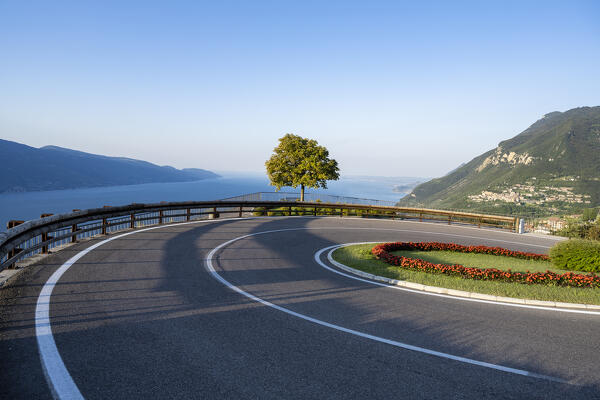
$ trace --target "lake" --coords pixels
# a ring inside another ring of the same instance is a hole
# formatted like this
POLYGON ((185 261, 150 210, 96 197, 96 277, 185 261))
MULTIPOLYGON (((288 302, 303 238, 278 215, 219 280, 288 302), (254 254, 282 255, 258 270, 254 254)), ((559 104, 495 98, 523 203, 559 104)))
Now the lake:
MULTIPOLYGON (((243 175, 229 175, 224 177, 191 182, 161 183, 65 190, 0 194, 0 231, 5 231, 8 220, 29 220, 38 218, 43 213, 57 213, 68 212, 74 209, 84 209, 123 205, 134 203, 157 203, 163 201, 193 201, 216 200, 256 192, 274 192, 274 187, 269 185, 267 176, 243 175)), ((328 190, 307 190, 307 193, 323 193, 333 195, 392 201, 398 200, 406 194, 394 192, 394 187, 413 183, 424 179, 412 178, 365 177, 346 177, 336 181, 328 182, 328 190)), ((283 188, 282 191, 299 192, 291 188, 283 188)))

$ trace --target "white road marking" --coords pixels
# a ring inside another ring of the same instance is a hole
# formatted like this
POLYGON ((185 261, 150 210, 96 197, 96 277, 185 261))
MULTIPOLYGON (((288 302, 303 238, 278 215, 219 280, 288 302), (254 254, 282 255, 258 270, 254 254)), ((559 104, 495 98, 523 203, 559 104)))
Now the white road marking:
MULTIPOLYGON (((223 220, 215 220, 209 221, 204 220, 156 226, 129 232, 112 237, 95 244, 83 250, 71 258, 55 271, 44 285, 38 297, 35 312, 35 331, 42 368, 52 394, 55 399, 83 399, 82 394, 69 373, 60 355, 53 336, 50 320, 50 300, 54 288, 64 273, 81 258, 93 250, 111 241, 130 235, 151 230, 169 227, 210 222, 216 223, 223 220)), ((331 228, 295 228, 264 232, 260 234, 290 230, 311 229, 373 229, 369 228, 353 228, 333 227, 331 228)), ((449 234, 437 232, 416 231, 418 233, 433 234, 480 239, 480 237, 449 234)), ((365 337, 391 344, 396 342, 357 332, 354 334, 359 334, 365 337)), ((493 239, 486 239, 493 241, 548 248, 545 246, 493 239)), ((226 220, 268 219, 270 217, 248 217, 246 218, 230 218, 226 220)), ((415 231, 384 228, 380 228, 376 230, 383 230, 415 233, 415 231)), ((294 315, 295 313, 270 303, 273 307, 294 315)), ((550 377, 532 375, 526 371, 521 371, 532 376, 546 379, 557 380, 550 377)), ((337 329, 351 333, 356 332, 338 326, 337 329)), ((213 276, 217 277, 221 282, 228 284, 214 271, 213 276)), ((323 321, 312 321, 327 326, 335 327, 323 321)), ((253 234, 237 238, 233 241, 255 235, 253 234)), ((220 245, 217 249, 222 247, 232 242, 230 241, 220 245)), ((307 216, 294 218, 323 218, 307 216)), ((303 319, 312 320, 310 317, 304 316, 303 319)), ((414 346, 406 345, 409 350, 414 346)), ((459 357, 455 359, 461 362, 462 358, 459 357)), ((448 354, 447 358, 455 357, 448 354)), ((435 351, 429 354, 437 355, 435 351)), ((212 255, 217 250, 213 249, 212 255)), ((265 302, 257 298, 261 302, 265 302)))
POLYGON ((524 376, 562 383, 567 383, 562 379, 539 374, 528 371, 476 360, 437 351, 392 340, 373 335, 347 328, 292 311, 292 310, 279 306, 251 294, 234 285, 222 277, 215 269, 212 262, 215 254, 221 249, 237 241, 254 236, 289 231, 312 229, 339 229, 337 228, 292 228, 288 229, 271 230, 244 235, 225 242, 219 245, 210 251, 205 259, 206 269, 211 273, 213 277, 226 286, 238 293, 244 296, 262 304, 301 319, 320 325, 364 338, 401 348, 447 359, 469 364, 524 376))
POLYGON ((78 253, 67 261, 53 273, 43 287, 37 301, 35 313, 35 332, 43 371, 52 394, 55 399, 66 400, 83 400, 84 398, 69 373, 60 355, 53 336, 50 320, 50 300, 54 288, 63 274, 81 258, 93 250, 111 241, 130 235, 160 228, 205 222, 210 222, 205 220, 157 226, 129 232, 106 239, 87 248, 78 253))

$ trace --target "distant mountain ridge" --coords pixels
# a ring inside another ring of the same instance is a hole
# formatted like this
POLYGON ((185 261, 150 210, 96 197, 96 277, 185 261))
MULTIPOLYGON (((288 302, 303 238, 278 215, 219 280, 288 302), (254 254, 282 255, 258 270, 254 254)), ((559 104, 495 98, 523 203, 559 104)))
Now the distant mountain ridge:
POLYGON ((177 182, 192 181, 219 177, 219 175, 207 170, 192 168, 188 168, 180 170, 169 166, 159 166, 145 161, 122 157, 112 157, 88 153, 56 146, 48 146, 36 148, 15 142, 0 139, 0 157, 2 164, 0 171, 0 193, 7 192, 39 191, 125 185, 148 183, 177 182))
POLYGON ((517 136, 499 143, 498 147, 477 157, 440 178, 433 179, 418 186, 399 203, 403 205, 517 214, 549 214, 577 212, 584 208, 600 206, 600 106, 576 108, 565 112, 553 112, 546 115, 517 136))

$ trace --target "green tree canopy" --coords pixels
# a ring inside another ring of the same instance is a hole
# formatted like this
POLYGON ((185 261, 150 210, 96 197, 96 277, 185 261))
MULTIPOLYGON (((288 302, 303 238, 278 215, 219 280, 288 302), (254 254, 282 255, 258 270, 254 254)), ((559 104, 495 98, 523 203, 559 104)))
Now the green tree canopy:
POLYGON ((278 190, 285 186, 296 187, 301 186, 301 201, 304 201, 304 193, 305 187, 318 188, 327 188, 327 180, 339 180, 339 170, 337 161, 329 158, 329 151, 324 147, 318 145, 317 141, 292 134, 287 134, 279 139, 279 144, 274 150, 274 154, 265 163, 268 175, 272 185, 278 190))
POLYGON ((585 208, 583 211, 582 217, 582 221, 592 221, 596 219, 598 214, 598 208, 585 208))

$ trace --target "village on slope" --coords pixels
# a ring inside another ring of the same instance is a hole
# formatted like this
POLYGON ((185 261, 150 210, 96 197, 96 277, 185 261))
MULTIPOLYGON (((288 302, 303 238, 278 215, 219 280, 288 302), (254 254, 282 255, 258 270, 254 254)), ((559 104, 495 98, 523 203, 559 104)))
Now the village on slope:
POLYGON ((516 216, 525 219, 526 231, 594 239, 600 239, 600 222, 597 218, 600 201, 600 106, 575 108, 564 112, 552 112, 545 115, 521 133, 510 139, 500 142, 497 147, 460 166, 446 175, 418 185, 410 194, 400 200, 399 205, 516 216))

